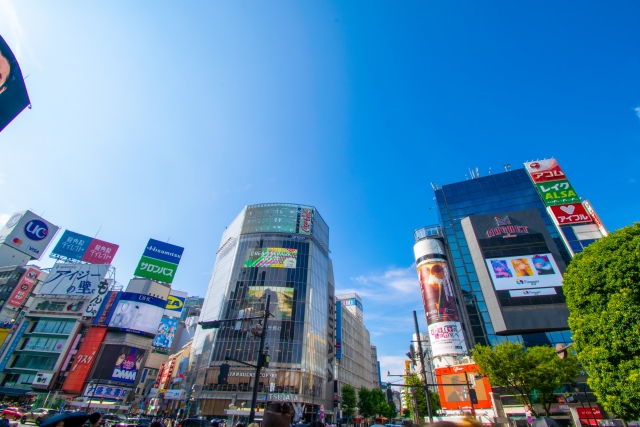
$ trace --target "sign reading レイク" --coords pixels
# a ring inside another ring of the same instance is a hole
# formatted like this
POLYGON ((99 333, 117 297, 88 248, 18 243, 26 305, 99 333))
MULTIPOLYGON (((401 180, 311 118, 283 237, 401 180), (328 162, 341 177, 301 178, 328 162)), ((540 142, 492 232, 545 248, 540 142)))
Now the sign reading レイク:
POLYGON ((556 220, 559 225, 592 222, 592 219, 589 214, 581 203, 575 203, 571 204, 567 204, 552 206, 548 208, 556 220))
POLYGON ((556 205, 563 203, 572 203, 580 201, 575 191, 567 179, 557 181, 540 183, 536 183, 535 185, 546 206, 556 205))

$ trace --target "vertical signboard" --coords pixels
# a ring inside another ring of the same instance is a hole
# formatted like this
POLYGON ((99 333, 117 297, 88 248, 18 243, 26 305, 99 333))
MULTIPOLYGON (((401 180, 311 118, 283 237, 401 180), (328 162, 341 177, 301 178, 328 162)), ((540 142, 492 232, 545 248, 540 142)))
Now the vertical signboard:
POLYGON ((58 227, 50 223, 32 212, 28 210, 14 213, 6 224, 0 231, 0 244, 5 244, 19 251, 28 255, 33 259, 40 259, 46 248, 58 231, 58 227))
POLYGON ((336 355, 335 354, 336 359, 342 359, 342 305, 339 300, 336 304, 336 343, 335 347, 336 355))
POLYGON ((15 307, 21 307, 30 294, 37 280, 38 276, 40 272, 38 269, 30 267, 25 273, 22 278, 18 284, 15 288, 12 294, 6 304, 15 307))
POLYGON ((77 354, 62 388, 65 392, 81 393, 85 382, 92 366, 96 359, 97 354, 107 332, 106 328, 90 327, 82 342, 81 346, 77 354))
POLYGON ((31 103, 29 98, 20 67, 15 56, 4 39, 0 36, 0 132, 31 103))
POLYGON ((146 247, 142 257, 134 273, 135 276, 147 278, 160 282, 169 283, 173 282, 176 270, 183 254, 184 248, 164 242, 158 241, 154 239, 150 239, 146 247))
POLYGON ((414 244, 414 251, 421 293, 424 306, 432 351, 434 357, 448 355, 466 354, 467 349, 463 334, 450 276, 442 245, 437 239, 424 239, 414 244))
POLYGON ((586 210, 593 220, 596 225, 597 225, 599 230, 604 237, 608 236, 608 232, 591 204, 588 200, 583 201, 583 205, 586 210))
POLYGON ((24 334, 30 322, 25 320, 20 327, 14 336, 13 340, 8 348, 4 357, 0 362, 0 372, 4 371, 20 340, 24 334))

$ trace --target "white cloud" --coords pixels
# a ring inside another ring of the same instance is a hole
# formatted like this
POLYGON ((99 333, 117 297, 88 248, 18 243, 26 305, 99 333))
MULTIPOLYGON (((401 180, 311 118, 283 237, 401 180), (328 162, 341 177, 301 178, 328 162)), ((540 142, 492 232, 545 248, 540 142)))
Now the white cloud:
POLYGON ((402 377, 394 376, 388 376, 387 373, 391 373, 393 375, 402 375, 404 371, 404 362, 408 358, 405 356, 377 356, 380 363, 381 375, 383 382, 391 382, 402 383, 403 379, 402 377))
POLYGON ((8 29, 8 32, 12 42, 8 41, 6 42, 10 44, 12 50, 20 62, 23 54, 22 47, 23 31, 16 11, 14 6, 10 0, 0 0, 0 16, 2 16, 0 22, 4 28, 8 29))
POLYGON ((10 214, 0 213, 0 228, 1 228, 6 224, 10 217, 10 214))
POLYGON ((636 107, 634 110, 636 113, 637 117, 639 117, 640 119, 640 107, 636 107))
MULTIPOLYGON (((373 274, 366 276, 359 276, 352 279, 366 288, 375 288, 379 293, 387 290, 392 291, 394 290, 404 294, 413 293, 418 289, 418 284, 416 272, 413 265, 407 268, 401 268, 391 267, 380 274, 373 274)), ((388 294, 383 296, 388 299, 388 294)))

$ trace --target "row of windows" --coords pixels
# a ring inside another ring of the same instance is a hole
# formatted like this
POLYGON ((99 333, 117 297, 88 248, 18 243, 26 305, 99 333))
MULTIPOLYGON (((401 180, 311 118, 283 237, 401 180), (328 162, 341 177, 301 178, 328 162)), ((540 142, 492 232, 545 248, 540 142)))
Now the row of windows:
POLYGON ((58 356, 46 356, 25 354, 21 354, 15 358, 11 367, 14 368, 30 369, 39 370, 53 370, 55 366, 58 356))
POLYGON ((31 331, 33 333, 40 333, 63 334, 70 334, 75 324, 75 320, 64 320, 44 319, 40 319, 35 325, 31 331))

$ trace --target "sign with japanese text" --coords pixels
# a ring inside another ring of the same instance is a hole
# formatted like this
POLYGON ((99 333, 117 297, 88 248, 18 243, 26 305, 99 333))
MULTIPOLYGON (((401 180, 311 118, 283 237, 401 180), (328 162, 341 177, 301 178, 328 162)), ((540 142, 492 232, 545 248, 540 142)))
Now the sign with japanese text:
POLYGON ((96 293, 92 294, 93 298, 90 299, 86 304, 84 316, 89 317, 95 317, 105 301, 108 290, 108 284, 106 280, 104 280, 99 283, 98 288, 96 293))
POLYGON ((77 353, 68 375, 61 390, 68 392, 79 393, 82 391, 84 383, 94 363, 101 345, 107 332, 106 328, 90 327, 87 332, 77 353))
POLYGON ((565 203, 572 203, 579 202, 580 200, 575 191, 567 179, 557 181, 540 183, 536 183, 535 185, 546 206, 555 205, 565 203))
POLYGON ((524 163, 525 167, 534 182, 537 183, 560 180, 566 179, 566 176, 560 167, 556 159, 550 159, 524 163))
POLYGON ((47 298, 38 298, 31 306, 27 313, 31 314, 60 314, 77 315, 79 316, 84 315, 83 307, 87 301, 79 300, 55 299, 47 298))
POLYGON ((0 372, 4 371, 20 340, 24 334, 30 322, 26 320, 22 322, 20 327, 15 334, 12 341, 3 358, 0 362, 0 372))
POLYGON ((22 306, 30 294, 37 280, 38 276, 40 272, 38 269, 30 267, 25 273, 20 281, 13 291, 13 293, 7 302, 7 304, 16 307, 22 306))
POLYGON ((89 383, 85 389, 83 396, 112 399, 117 400, 123 400, 127 392, 131 391, 131 388, 114 386, 94 384, 95 383, 89 383))
POLYGON ((10 218, 6 224, 0 231, 0 242, 30 256, 33 259, 40 259, 46 248, 58 231, 58 227, 50 223, 32 212, 28 210, 14 213, 10 218))
POLYGON ((583 205, 593 220, 594 222, 598 227, 600 231, 603 236, 608 236, 608 232, 604 226, 604 225, 595 211, 595 210, 591 204, 588 200, 583 201, 583 205))
POLYGON ((134 273, 135 276, 142 277, 165 283, 172 283, 174 279, 174 276, 178 266, 174 264, 143 256, 140 261, 134 273))
POLYGON ((592 222, 592 219, 584 207, 581 203, 574 203, 572 204, 567 204, 552 206, 548 208, 559 225, 592 222))
POLYGON ((59 257, 69 258, 96 264, 110 264, 117 251, 119 246, 111 243, 89 237, 66 229, 65 232, 52 251, 52 257, 56 258, 59 257))
POLYGON ((173 390, 168 390, 165 392, 164 399, 169 400, 182 400, 184 397, 185 391, 181 389, 171 389, 173 390))
POLYGON ((116 300, 119 293, 118 291, 109 291, 103 296, 104 300, 102 304, 95 315, 95 318, 93 324, 99 326, 106 326, 108 322, 111 309, 116 300))
POLYGON ((36 375, 32 385, 36 387, 48 387, 52 379, 54 374, 53 373, 43 372, 38 372, 36 375))
POLYGON ((97 292, 101 282, 107 273, 110 265, 96 264, 55 264, 42 286, 39 294, 78 295, 94 296, 97 292))

